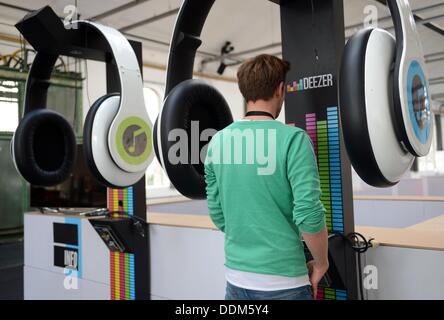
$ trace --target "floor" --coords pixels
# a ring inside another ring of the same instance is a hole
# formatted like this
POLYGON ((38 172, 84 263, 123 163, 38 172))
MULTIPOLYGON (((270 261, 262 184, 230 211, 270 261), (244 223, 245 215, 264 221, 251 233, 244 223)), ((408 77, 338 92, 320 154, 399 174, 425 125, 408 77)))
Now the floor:
POLYGON ((5 239, 0 241, 0 300, 23 300, 24 297, 23 292, 23 274, 24 254, 23 243, 22 239, 15 237, 16 238, 5 239))

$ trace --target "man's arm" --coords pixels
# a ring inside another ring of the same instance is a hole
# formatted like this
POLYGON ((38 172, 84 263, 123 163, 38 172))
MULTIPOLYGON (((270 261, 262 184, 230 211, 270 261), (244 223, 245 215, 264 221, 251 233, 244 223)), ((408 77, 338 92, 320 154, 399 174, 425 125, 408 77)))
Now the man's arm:
POLYGON ((217 228, 223 232, 225 231, 225 220, 222 209, 220 201, 219 193, 219 189, 216 178, 213 165, 210 160, 212 153, 211 149, 209 146, 207 157, 205 163, 205 178, 206 184, 207 200, 209 212, 210 217, 217 228))
POLYGON ((295 134, 291 143, 287 156, 287 174, 292 190, 294 199, 293 220, 300 230, 307 245, 314 259, 309 265, 310 277, 314 293, 316 296, 317 286, 328 268, 328 234, 325 224, 325 210, 321 201, 321 192, 319 175, 316 160, 311 142, 309 138, 304 132, 295 134))
POLYGON ((308 248, 312 254, 313 260, 308 263, 309 272, 310 276, 310 280, 313 290, 314 298, 316 299, 318 285, 321 280, 327 271, 329 267, 328 256, 328 232, 325 227, 320 233, 314 234, 303 233, 303 237, 308 248))

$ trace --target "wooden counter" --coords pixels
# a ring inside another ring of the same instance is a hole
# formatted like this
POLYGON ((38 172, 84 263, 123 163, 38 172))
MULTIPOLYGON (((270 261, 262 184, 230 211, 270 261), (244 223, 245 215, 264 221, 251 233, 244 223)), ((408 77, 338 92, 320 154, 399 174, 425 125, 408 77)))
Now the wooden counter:
POLYGON ((155 198, 148 198, 146 203, 148 206, 151 205, 156 205, 169 204, 176 203, 193 201, 190 199, 180 195, 178 196, 163 197, 155 198))
POLYGON ((444 231, 444 214, 440 216, 436 217, 417 224, 409 227, 406 229, 413 230, 419 230, 440 232, 444 231))
POLYGON ((407 201, 414 202, 412 201, 419 202, 444 202, 444 196, 421 196, 403 195, 405 196, 397 195, 355 195, 353 200, 358 200, 381 201, 407 201))
MULTIPOLYGON (((444 202, 444 196, 421 196, 403 195, 405 196, 397 195, 354 195, 354 200, 382 201, 412 201, 419 202, 417 201, 432 202, 444 202)), ((194 201, 190 199, 180 195, 176 196, 155 198, 147 199, 147 205, 154 205, 176 203, 181 202, 194 201)))
POLYGON ((209 216, 205 215, 189 215, 181 214, 159 213, 150 213, 150 211, 147 215, 147 220, 149 224, 178 227, 196 228, 203 229, 210 229, 217 230, 216 226, 214 225, 209 216))
MULTIPOLYGON (((444 251, 444 215, 407 228, 386 228, 372 227, 356 226, 356 231, 363 234, 367 239, 374 238, 382 246, 388 246, 419 249, 444 251)), ((154 225, 206 229, 217 230, 209 217, 205 215, 191 215, 160 213, 148 213, 147 218, 149 223, 154 225)))
POLYGON ((444 251, 444 230, 436 231, 432 231, 409 228, 386 228, 370 227, 356 226, 356 231, 364 235, 367 239, 374 238, 382 246, 387 246, 407 248, 430 250, 435 250, 444 251))

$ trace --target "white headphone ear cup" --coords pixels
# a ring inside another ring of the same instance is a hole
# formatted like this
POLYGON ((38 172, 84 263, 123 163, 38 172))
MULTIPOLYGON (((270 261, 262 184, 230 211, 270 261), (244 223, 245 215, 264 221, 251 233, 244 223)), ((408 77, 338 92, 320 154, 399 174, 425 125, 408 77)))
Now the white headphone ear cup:
POLYGON ((111 157, 108 146, 108 134, 110 126, 118 111, 120 102, 120 95, 113 95, 107 97, 101 101, 99 106, 97 106, 90 127, 90 135, 89 140, 92 155, 92 159, 97 170, 100 175, 109 187, 113 187, 122 188, 130 186, 136 183, 144 176, 145 172, 130 173, 125 171, 118 167, 111 157))
POLYGON ((375 158, 382 173, 388 181, 395 183, 399 182, 403 175, 410 169, 415 157, 404 149, 399 142, 396 134, 395 121, 393 121, 393 79, 391 74, 392 66, 395 56, 395 50, 396 42, 392 35, 385 30, 375 29, 370 36, 367 47, 365 69, 365 87, 367 122, 371 141, 375 158))
POLYGON ((345 50, 341 69, 340 100, 342 125, 347 149, 351 161, 356 171, 365 182, 376 187, 387 187, 398 183, 403 175, 408 171, 414 160, 414 156, 403 149, 397 137, 392 117, 393 99, 393 84, 391 74, 392 66, 395 59, 395 40, 388 32, 378 29, 368 29, 360 32, 350 39, 345 50))

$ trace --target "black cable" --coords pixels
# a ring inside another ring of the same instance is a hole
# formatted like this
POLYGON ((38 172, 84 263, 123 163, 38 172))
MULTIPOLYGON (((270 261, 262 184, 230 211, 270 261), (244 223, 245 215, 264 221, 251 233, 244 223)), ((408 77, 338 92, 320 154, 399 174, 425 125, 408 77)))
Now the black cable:
POLYGON ((357 254, 358 266, 358 272, 359 284, 359 288, 360 296, 361 300, 364 300, 364 296, 363 281, 362 275, 361 258, 361 254, 359 253, 357 254))
POLYGON ((331 235, 334 236, 338 236, 345 240, 349 244, 351 248, 357 255, 359 284, 359 291, 361 300, 364 300, 364 292, 362 275, 361 256, 363 253, 367 252, 370 247, 372 247, 372 243, 371 243, 374 238, 370 238, 368 241, 361 233, 353 232, 346 235, 338 233, 331 235))

